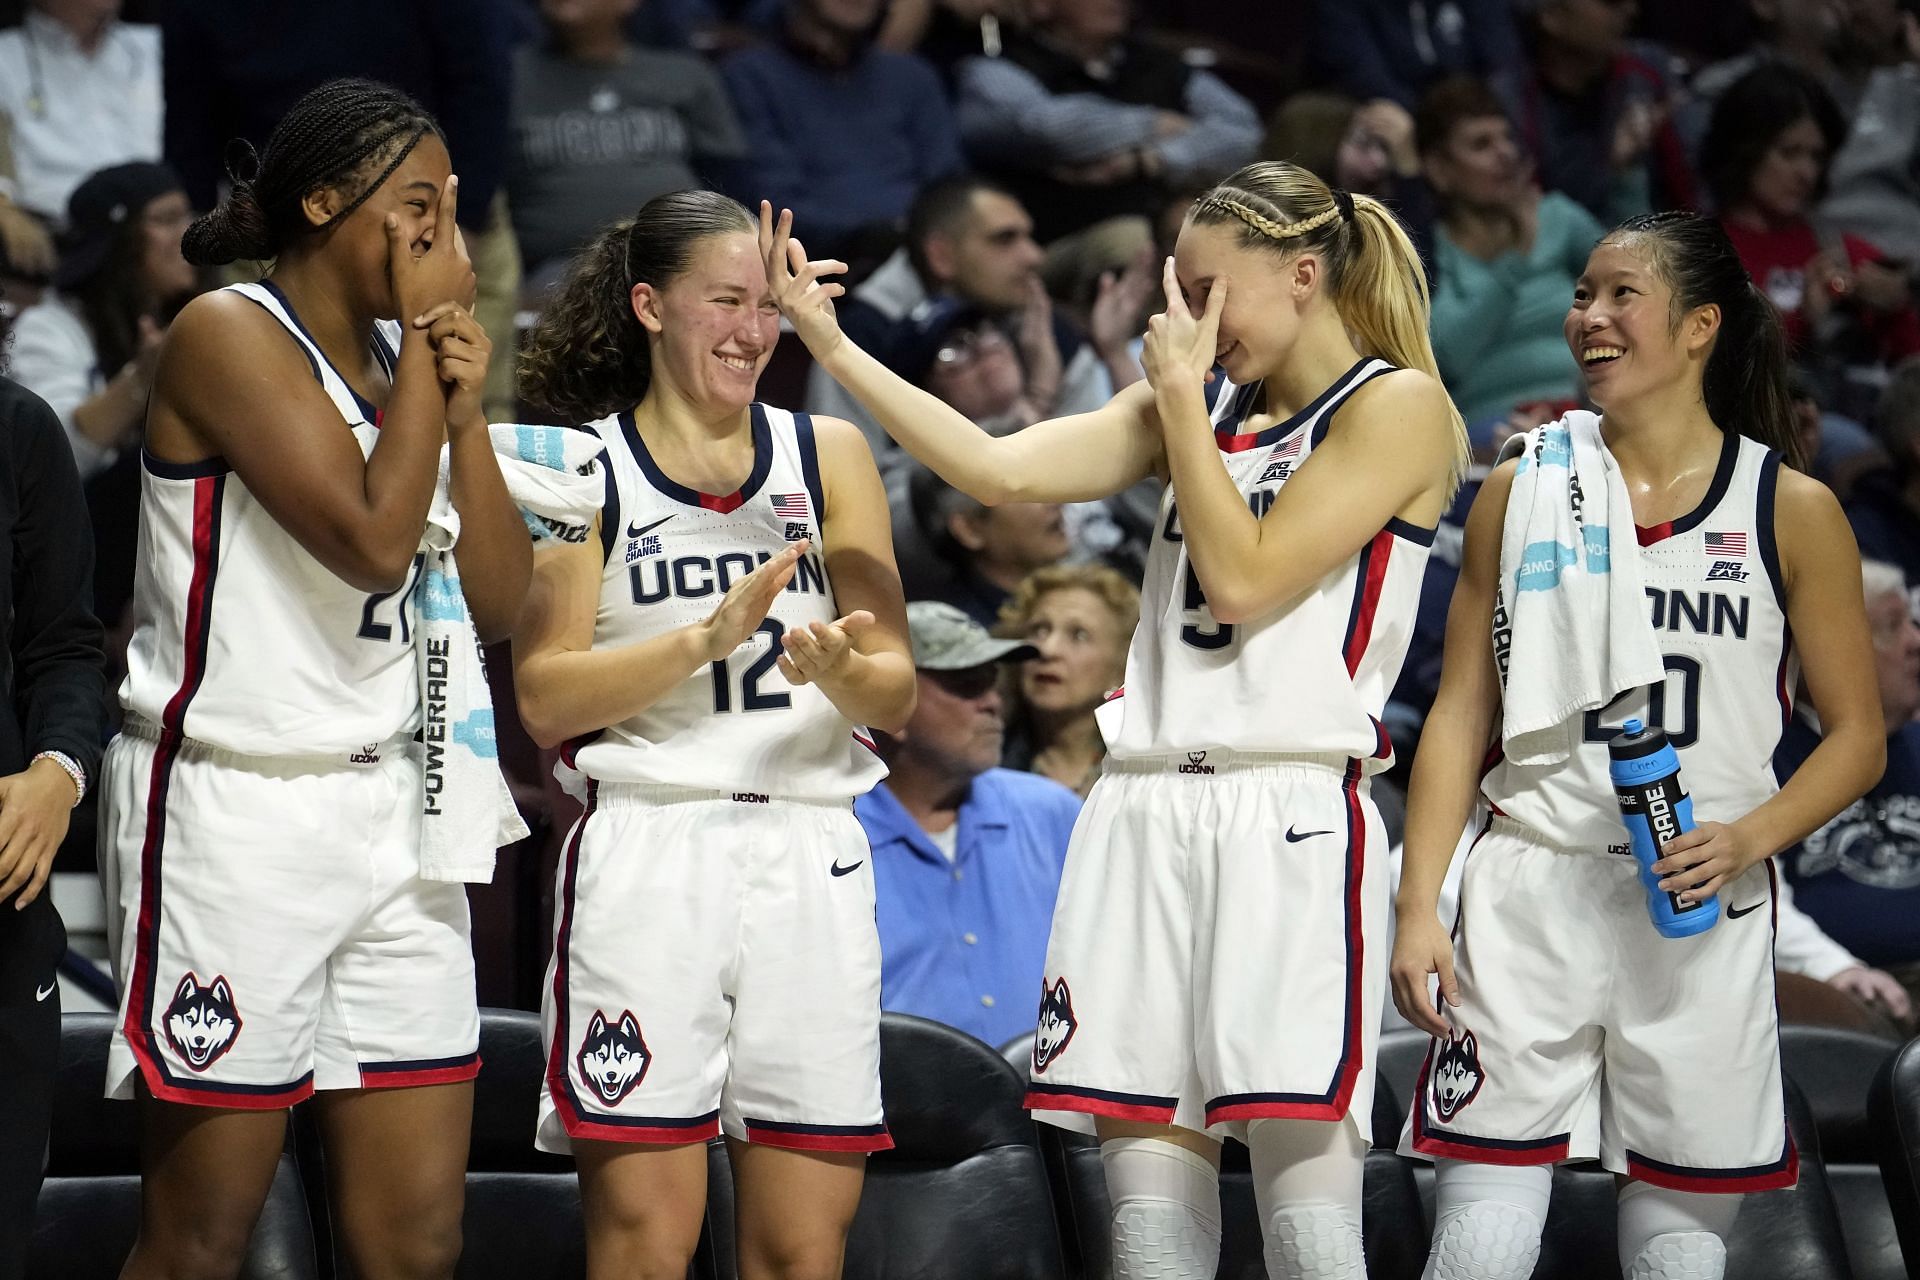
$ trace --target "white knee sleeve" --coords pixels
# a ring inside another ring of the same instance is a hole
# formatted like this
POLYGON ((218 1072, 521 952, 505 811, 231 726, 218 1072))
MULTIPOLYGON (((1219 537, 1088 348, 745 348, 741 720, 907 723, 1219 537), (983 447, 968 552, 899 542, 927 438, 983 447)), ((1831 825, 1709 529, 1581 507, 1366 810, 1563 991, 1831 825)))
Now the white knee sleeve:
POLYGON ((1439 1159, 1436 1163, 1436 1222, 1432 1250, 1422 1280, 1528 1280, 1537 1262, 1552 1186, 1552 1166, 1498 1166, 1439 1159))
POLYGON ((1113 1280, 1213 1280, 1218 1264, 1221 1228, 1218 1171, 1206 1158, 1175 1144, 1151 1138, 1112 1138, 1101 1143, 1102 1163, 1113 1212, 1112 1223, 1113 1280))
POLYGON ((1263 1228, 1269 1280, 1365 1280, 1361 1212, 1366 1145, 1350 1121, 1260 1120, 1249 1125, 1248 1136, 1256 1200, 1263 1228))
POLYGON ((1618 1199, 1618 1247, 1622 1273, 1626 1280, 1722 1280, 1726 1267, 1725 1237, 1737 1215, 1742 1197, 1734 1195, 1688 1193, 1661 1188, 1634 1180, 1621 1189, 1618 1199))

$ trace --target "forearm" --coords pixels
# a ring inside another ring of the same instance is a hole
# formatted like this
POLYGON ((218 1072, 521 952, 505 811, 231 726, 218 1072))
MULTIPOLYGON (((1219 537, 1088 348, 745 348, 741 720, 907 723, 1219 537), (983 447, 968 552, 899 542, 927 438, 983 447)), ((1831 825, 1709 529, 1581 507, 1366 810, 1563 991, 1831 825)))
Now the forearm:
POLYGON ((1466 710, 1443 694, 1424 724, 1411 775, 1401 876, 1395 909, 1403 915, 1434 912, 1453 855, 1474 806, 1480 768, 1493 731, 1491 712, 1466 710))
POLYGON ((1228 624, 1245 620, 1258 575, 1257 552, 1260 541, 1259 524, 1221 462, 1204 401, 1197 384, 1162 391, 1155 397, 1163 425, 1166 452, 1184 546, 1214 620, 1228 624))
POLYGON ((689 624, 636 644, 612 648, 554 652, 534 656, 516 663, 515 684, 518 707, 524 727, 539 745, 550 748, 633 717, 648 708, 708 664, 704 631, 700 624, 689 624))
POLYGON ((917 681, 911 659, 905 654, 888 651, 872 654, 850 652, 837 671, 816 681, 819 688, 848 721, 890 732, 899 730, 913 713, 917 689, 917 681))
POLYGON ((438 481, 439 450, 446 441, 445 404, 439 388, 432 350, 426 331, 409 328, 404 336, 392 390, 377 441, 366 462, 363 485, 366 544, 373 559, 390 570, 396 581, 417 550, 438 481))
POLYGON ((483 420, 451 432, 450 496, 461 523, 458 551, 464 594, 481 642, 493 643, 510 635, 524 603, 532 570, 532 541, 526 524, 508 492, 483 420))
POLYGON ((102 390, 77 404, 71 412, 70 419, 77 434, 100 450, 117 450, 130 443, 143 423, 148 391, 146 380, 139 376, 134 365, 130 363, 119 371, 102 390))
POLYGON ((1767 858, 1803 840, 1872 788, 1885 769, 1885 739, 1882 724, 1865 722, 1853 725, 1831 725, 1817 747, 1774 796, 1730 825, 1740 829, 1767 858))

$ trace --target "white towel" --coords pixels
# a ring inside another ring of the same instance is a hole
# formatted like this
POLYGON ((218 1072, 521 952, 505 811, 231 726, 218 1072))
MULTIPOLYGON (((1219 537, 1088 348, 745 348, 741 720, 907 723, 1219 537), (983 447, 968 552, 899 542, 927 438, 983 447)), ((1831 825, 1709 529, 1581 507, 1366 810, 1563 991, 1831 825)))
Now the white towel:
MULTIPOLYGON (((483 657, 466 603, 454 554, 461 522, 450 498, 449 456, 443 449, 438 484, 421 547, 426 560, 418 594, 414 638, 422 700, 422 736, 425 747, 421 876, 429 881, 490 882, 498 848, 524 838, 528 832, 499 767, 494 715, 483 657)), ((595 436, 562 428, 504 424, 489 429, 508 491, 535 539, 583 540, 604 500, 604 481, 595 458, 603 447, 595 436)))
POLYGON ((1622 475, 1604 444, 1597 415, 1575 411, 1509 441, 1501 456, 1520 455, 1502 533, 1495 647, 1503 689, 1502 739, 1505 756, 1518 765, 1548 766, 1566 759, 1576 747, 1584 713, 1604 706, 1624 691, 1664 680, 1663 660, 1648 616, 1631 506, 1622 475))

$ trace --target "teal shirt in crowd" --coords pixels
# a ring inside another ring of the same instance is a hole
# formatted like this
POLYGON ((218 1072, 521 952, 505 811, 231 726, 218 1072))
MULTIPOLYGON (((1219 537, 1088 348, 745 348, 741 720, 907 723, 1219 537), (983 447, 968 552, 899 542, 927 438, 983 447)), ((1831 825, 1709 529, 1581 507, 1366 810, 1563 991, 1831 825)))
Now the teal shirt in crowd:
POLYGON ((1572 300, 1574 284, 1604 229, 1584 207, 1558 192, 1548 192, 1540 199, 1537 232, 1529 252, 1510 251, 1489 262, 1464 252, 1450 239, 1443 224, 1436 227, 1434 254, 1437 282, 1432 301, 1433 344, 1442 377, 1468 424, 1504 416, 1520 403, 1573 398, 1580 394, 1580 372, 1563 336, 1563 322, 1572 300))

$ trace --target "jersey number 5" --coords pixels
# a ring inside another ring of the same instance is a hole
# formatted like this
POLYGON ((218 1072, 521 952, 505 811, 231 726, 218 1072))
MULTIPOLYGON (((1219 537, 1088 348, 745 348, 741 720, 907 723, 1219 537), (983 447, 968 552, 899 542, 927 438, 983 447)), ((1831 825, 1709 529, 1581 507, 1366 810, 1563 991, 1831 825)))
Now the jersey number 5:
POLYGON ((739 695, 736 701, 729 659, 714 660, 711 665, 715 713, 728 713, 736 709, 747 712, 789 708, 792 698, 788 692, 764 693, 759 689, 759 682, 775 666, 782 651, 780 643, 784 628, 778 621, 769 618, 761 624, 756 633, 768 637, 768 649, 747 667, 739 682, 739 695))
POLYGON ((1218 650, 1230 646, 1234 640, 1234 626, 1212 620, 1204 594, 1192 566, 1188 562, 1184 575, 1183 608, 1185 617, 1203 611, 1206 619, 1205 625, 1194 623, 1183 625, 1179 633, 1181 641, 1188 646, 1203 650, 1218 650))

